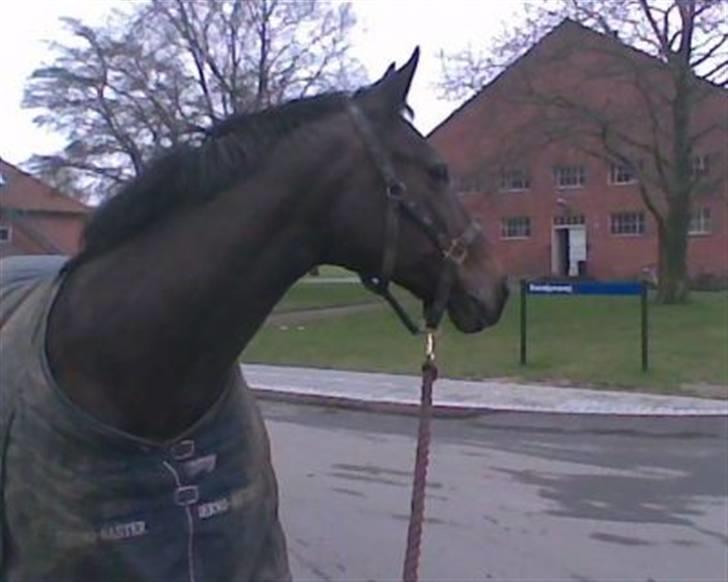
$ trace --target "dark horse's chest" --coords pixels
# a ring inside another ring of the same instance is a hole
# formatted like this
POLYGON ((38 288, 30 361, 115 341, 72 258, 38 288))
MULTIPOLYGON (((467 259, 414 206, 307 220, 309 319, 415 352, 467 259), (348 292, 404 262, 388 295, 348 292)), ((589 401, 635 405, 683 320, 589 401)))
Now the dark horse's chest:
POLYGON ((45 360, 43 345, 45 312, 55 286, 49 281, 0 295, 0 313, 5 319, 0 340, 2 359, 0 366, 0 481, 2 497, 0 501, 0 579, 7 582, 38 580, 58 582, 136 580, 142 581, 277 580, 289 578, 285 544, 277 516, 277 496, 267 437, 260 415, 240 374, 236 372, 222 398, 198 424, 177 439, 163 446, 140 440, 102 425, 73 406, 53 384, 45 360))

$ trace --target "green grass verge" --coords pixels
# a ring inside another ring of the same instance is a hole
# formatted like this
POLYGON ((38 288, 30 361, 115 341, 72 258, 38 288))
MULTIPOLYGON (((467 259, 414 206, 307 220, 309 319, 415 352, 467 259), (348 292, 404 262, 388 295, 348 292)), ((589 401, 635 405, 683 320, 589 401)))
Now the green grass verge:
MULTIPOLYGON (((693 293, 691 304, 683 306, 650 306, 651 370, 644 375, 640 368, 639 300, 633 297, 529 297, 529 365, 523 369, 518 363, 519 329, 519 308, 517 299, 510 301, 501 323, 493 329, 471 336, 460 334, 449 325, 444 327, 437 354, 443 373, 450 377, 474 378, 505 377, 610 387, 638 387, 661 391, 674 391, 682 384, 706 383, 728 385, 728 293, 693 293)), ((274 325, 262 329, 243 354, 243 361, 250 362, 406 373, 416 372, 421 359, 421 339, 409 336, 390 312, 384 307, 380 310, 308 322, 303 329, 283 330, 274 325)), ((353 286, 347 290, 327 290, 331 299, 364 291, 353 286)), ((309 294, 308 289, 297 286, 294 293, 309 294)), ((295 300, 303 304, 303 296, 295 300)))
POLYGON ((318 268, 318 276, 314 277, 308 276, 311 278, 327 279, 328 278, 351 278, 358 279, 358 275, 354 272, 338 266, 332 265, 323 265, 318 268))
POLYGON ((366 290, 358 283, 306 283, 302 282, 297 284, 292 288, 275 308, 274 313, 280 313, 349 305, 357 305, 377 301, 376 296, 366 290))

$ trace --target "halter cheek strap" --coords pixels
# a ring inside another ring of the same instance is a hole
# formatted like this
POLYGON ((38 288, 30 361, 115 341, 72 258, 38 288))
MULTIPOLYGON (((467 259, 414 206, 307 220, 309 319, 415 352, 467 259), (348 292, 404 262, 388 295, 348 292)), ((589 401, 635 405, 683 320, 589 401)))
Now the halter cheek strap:
POLYGON ((452 239, 448 234, 437 228, 429 213, 407 194, 406 186, 398 178, 390 159, 376 135, 369 121, 358 106, 351 99, 347 104, 348 112, 356 128, 384 183, 387 203, 385 222, 385 243, 380 271, 378 275, 365 274, 360 276, 362 282, 365 287, 385 299, 408 330, 415 335, 423 332, 388 289, 394 272, 399 234, 399 220, 401 212, 405 213, 432 241, 442 254, 443 264, 434 300, 426 314, 426 325, 428 329, 437 329, 446 309, 457 269, 466 260, 469 249, 482 230, 477 222, 472 221, 461 235, 452 239))

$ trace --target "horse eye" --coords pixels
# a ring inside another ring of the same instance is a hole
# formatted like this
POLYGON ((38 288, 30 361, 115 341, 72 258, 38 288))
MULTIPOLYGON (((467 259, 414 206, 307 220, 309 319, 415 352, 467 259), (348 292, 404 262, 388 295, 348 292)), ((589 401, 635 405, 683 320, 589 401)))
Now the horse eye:
POLYGON ((433 166, 429 169, 429 173, 432 179, 438 182, 447 183, 449 182, 449 176, 448 165, 444 164, 437 164, 433 166))

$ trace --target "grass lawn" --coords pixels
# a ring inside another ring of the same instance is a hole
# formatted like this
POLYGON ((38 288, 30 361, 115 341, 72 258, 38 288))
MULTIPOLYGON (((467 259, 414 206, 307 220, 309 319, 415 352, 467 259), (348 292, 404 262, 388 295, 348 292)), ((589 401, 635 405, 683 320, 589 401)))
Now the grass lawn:
POLYGON ((316 282, 306 283, 300 282, 292 288, 275 308, 274 313, 282 313, 347 305, 357 305, 378 301, 377 297, 357 283, 334 283, 316 282))
POLYGON ((311 278, 317 279, 338 278, 351 278, 358 279, 358 275, 354 272, 338 266, 330 265, 323 265, 319 267, 319 273, 317 277, 308 276, 311 278))
MULTIPOLYGON (((438 356, 442 373, 447 376, 467 378, 512 377, 531 380, 626 388, 637 387, 674 392, 682 385, 702 383, 728 385, 728 293, 694 293, 688 306, 650 306, 651 371, 643 375, 640 368, 639 301, 637 297, 529 297, 529 365, 523 369, 518 363, 519 329, 519 303, 516 296, 510 301, 501 323, 491 330, 470 337, 459 333, 448 324, 444 327, 439 344, 438 356)), ((421 358, 421 338, 410 337, 384 305, 381 310, 322 319, 307 323, 303 329, 285 329, 271 325, 262 329, 243 354, 243 360, 249 362, 407 373, 417 373, 421 358)), ((286 299, 284 306, 321 304, 324 292, 323 302, 367 298, 366 292, 354 285, 298 286, 292 290, 294 297, 286 299)))

